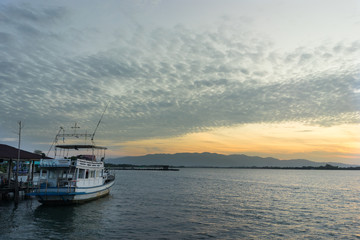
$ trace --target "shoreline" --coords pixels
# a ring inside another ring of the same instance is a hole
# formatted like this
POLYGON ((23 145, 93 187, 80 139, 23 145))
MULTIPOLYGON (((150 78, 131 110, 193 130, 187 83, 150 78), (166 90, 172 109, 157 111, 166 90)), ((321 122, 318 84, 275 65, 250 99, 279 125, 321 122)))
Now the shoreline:
POLYGON ((250 167, 227 167, 205 166, 181 166, 159 165, 142 165, 120 164, 109 164, 108 163, 107 168, 113 170, 142 170, 165 171, 179 171, 179 169, 184 168, 203 168, 226 169, 264 169, 287 170, 360 170, 360 167, 341 167, 335 166, 328 164, 324 166, 315 167, 311 166, 293 167, 282 167, 270 166, 258 167, 254 166, 250 167))

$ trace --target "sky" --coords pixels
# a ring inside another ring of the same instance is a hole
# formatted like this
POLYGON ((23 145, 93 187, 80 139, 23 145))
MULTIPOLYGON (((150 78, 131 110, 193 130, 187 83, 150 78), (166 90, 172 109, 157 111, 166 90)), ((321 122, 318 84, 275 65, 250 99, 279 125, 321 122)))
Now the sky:
POLYGON ((94 0, 34 1, 2 0, 0 4, 0 143, 18 146, 18 122, 22 121, 21 148, 29 151, 40 150, 47 152, 60 127, 70 134, 75 123, 81 128, 76 131, 93 132, 102 114, 106 110, 95 136, 95 144, 108 146, 108 156, 135 156, 155 153, 210 152, 224 154, 243 154, 284 159, 303 159, 360 164, 360 1, 354 0, 181 0, 156 0, 102 1, 94 0))

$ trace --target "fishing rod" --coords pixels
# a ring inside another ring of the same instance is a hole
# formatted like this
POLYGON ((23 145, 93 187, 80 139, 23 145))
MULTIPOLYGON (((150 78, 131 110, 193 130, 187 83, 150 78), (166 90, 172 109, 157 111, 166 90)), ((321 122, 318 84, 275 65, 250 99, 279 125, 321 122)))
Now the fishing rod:
POLYGON ((105 109, 102 114, 93 133, 91 139, 91 141, 93 141, 96 131, 100 124, 104 115, 104 113, 105 113, 107 109, 109 104, 110 104, 110 101, 109 101, 106 106, 105 109))

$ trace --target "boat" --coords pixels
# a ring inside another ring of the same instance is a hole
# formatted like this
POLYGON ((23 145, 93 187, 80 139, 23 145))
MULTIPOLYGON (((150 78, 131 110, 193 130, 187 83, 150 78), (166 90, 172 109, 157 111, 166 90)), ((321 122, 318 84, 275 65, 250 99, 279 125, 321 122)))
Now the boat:
MULTIPOLYGON (((33 182, 33 191, 27 195, 36 197, 40 203, 47 205, 54 205, 75 204, 90 201, 108 195, 115 181, 115 176, 106 169, 104 165, 106 147, 94 145, 93 140, 91 144, 56 144, 54 150, 54 158, 50 159, 41 159, 39 167, 40 171, 39 178, 33 182)), ((66 139, 64 138, 73 137, 77 138, 82 137, 91 137, 92 141, 94 134, 77 134, 74 130, 74 134, 65 134, 62 127, 55 138, 54 143, 57 143, 59 138, 66 139), (59 133, 62 129, 63 133, 59 133)), ((76 131, 76 123, 75 128, 76 131)))

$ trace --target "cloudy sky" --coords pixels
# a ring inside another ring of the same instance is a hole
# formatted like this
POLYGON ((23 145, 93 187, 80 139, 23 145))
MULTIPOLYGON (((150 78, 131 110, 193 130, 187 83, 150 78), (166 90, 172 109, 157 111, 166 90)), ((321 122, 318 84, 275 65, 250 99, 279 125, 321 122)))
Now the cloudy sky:
POLYGON ((22 148, 31 151, 39 149, 46 153, 60 125, 70 133, 75 121, 85 131, 92 132, 107 104, 109 105, 95 138, 97 144, 109 146, 109 156, 141 155, 149 153, 214 152, 225 154, 242 154, 277 157, 281 159, 302 158, 318 161, 335 161, 360 164, 360 2, 356 0, 202 0, 56 1, 32 1, 2 0, 0 5, 0 143, 17 146, 18 121, 22 121, 22 148))

